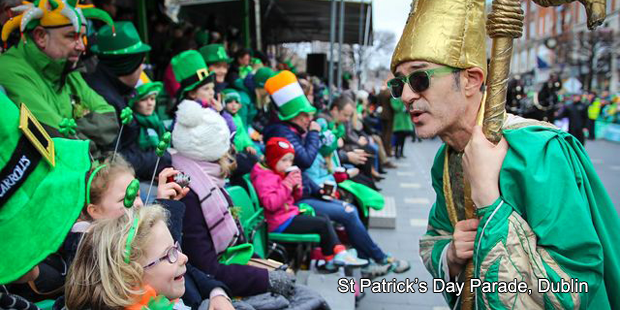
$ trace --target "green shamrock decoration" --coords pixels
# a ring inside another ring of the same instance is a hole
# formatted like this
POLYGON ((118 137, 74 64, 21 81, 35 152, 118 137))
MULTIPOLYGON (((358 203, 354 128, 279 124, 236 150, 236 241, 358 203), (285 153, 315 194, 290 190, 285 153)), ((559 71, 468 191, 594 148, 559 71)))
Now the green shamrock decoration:
POLYGON ((59 125, 59 130, 62 135, 66 138, 76 135, 76 131, 77 125, 74 119, 68 118, 63 118, 59 125))
POLYGON ((164 153, 170 145, 171 139, 171 134, 170 132, 166 132, 162 137, 162 138, 157 147, 156 152, 156 153, 158 157, 162 157, 164 154, 164 153))
POLYGON ((138 180, 134 178, 128 186, 126 190, 126 192, 124 200, 124 205, 127 209, 133 207, 134 202, 137 196, 138 192, 140 188, 140 184, 138 180))
POLYGON ((122 124, 125 125, 130 124, 133 119, 133 112, 131 108, 130 107, 126 107, 121 111, 121 115, 120 116, 122 124))

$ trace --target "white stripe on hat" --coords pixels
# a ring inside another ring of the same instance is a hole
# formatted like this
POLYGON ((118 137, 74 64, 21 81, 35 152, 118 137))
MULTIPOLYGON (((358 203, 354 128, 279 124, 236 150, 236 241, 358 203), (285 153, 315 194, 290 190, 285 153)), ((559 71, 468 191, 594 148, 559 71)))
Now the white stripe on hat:
POLYGON ((277 106, 280 107, 282 106, 291 100, 300 96, 304 95, 303 91, 299 83, 297 81, 281 88, 272 95, 272 97, 277 106))

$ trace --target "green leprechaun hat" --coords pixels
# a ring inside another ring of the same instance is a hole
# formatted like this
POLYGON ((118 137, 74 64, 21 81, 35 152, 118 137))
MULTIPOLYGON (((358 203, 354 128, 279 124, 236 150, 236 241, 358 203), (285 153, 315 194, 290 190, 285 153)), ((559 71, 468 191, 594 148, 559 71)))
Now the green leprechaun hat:
POLYGON ((262 67, 258 69, 254 75, 253 79, 256 86, 257 87, 264 88, 266 81, 277 74, 270 68, 268 67, 262 67))
POLYGON ((158 95, 163 89, 163 82, 155 82, 151 81, 147 74, 143 71, 136 87, 136 95, 129 100, 128 105, 130 107, 133 109, 135 103, 151 95, 158 95))
POLYGON ((220 62, 224 62, 228 63, 232 62, 232 58, 229 57, 223 45, 221 44, 210 44, 198 49, 203 58, 206 64, 209 65, 220 62))
POLYGON ((202 56, 198 51, 193 50, 189 50, 176 55, 171 61, 173 71, 176 79, 180 84, 180 88, 178 92, 178 98, 184 98, 185 93, 210 82, 214 82, 215 74, 209 74, 206 64, 202 56))
POLYGON ((91 51, 96 54, 103 55, 125 55, 146 53, 152 49, 148 44, 143 43, 133 23, 125 21, 120 21, 115 23, 115 27, 116 33, 114 33, 113 28, 108 25, 103 26, 97 33, 97 42, 91 47, 91 51))
POLYGON ((316 108, 312 106, 306 97, 295 75, 290 71, 284 70, 267 80, 264 87, 271 96, 279 112, 279 118, 284 121, 292 119, 303 112, 312 114, 316 112, 316 108))
POLYGON ((2 239, 0 261, 0 284, 10 283, 24 275, 51 254, 58 250, 84 206, 86 194, 86 175, 90 168, 89 149, 89 141, 51 138, 22 102, 20 110, 4 93, 0 92, 0 106, 4 114, 3 120, 0 124, 0 138, 3 142, 0 151, 0 235, 2 239))

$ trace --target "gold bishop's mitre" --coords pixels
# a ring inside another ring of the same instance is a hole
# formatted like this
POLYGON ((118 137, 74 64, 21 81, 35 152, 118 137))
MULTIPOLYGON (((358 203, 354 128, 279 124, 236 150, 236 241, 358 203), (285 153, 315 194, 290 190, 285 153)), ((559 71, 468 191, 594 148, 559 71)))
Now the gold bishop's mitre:
POLYGON ((410 13, 402 35, 393 54, 391 62, 391 71, 395 74, 396 67, 400 64, 407 61, 425 61, 463 69, 474 67, 479 67, 484 71, 486 79, 487 68, 486 53, 485 0, 413 0, 410 13))

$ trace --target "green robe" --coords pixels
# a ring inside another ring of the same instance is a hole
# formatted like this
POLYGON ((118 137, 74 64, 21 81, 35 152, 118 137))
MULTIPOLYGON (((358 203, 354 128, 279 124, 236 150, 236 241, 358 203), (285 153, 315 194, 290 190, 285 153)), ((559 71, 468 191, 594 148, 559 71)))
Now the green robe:
POLYGON ((16 104, 24 103, 39 121, 52 129, 50 135, 57 136, 53 129, 58 129, 63 118, 74 118, 77 124, 77 134, 79 138, 92 140, 98 146, 110 146, 115 141, 119 128, 114 108, 86 84, 80 73, 76 71, 68 74, 64 83, 60 80, 66 61, 56 61, 51 59, 38 48, 30 38, 26 44, 22 41, 0 56, 0 85, 6 89, 8 97, 16 104))
POLYGON ((390 103, 394 111, 393 118, 393 132, 410 132, 414 130, 413 124, 404 104, 400 99, 390 98, 390 103))
MULTIPOLYGON (((541 308, 552 309, 620 309, 620 221, 617 213, 582 145, 572 136, 557 129, 535 126, 516 125, 504 129, 503 133, 510 146, 500 173, 500 196, 494 204, 476 210, 480 220, 474 247, 474 277, 487 282, 508 281, 526 281, 533 294, 486 293, 476 290, 474 299, 479 309, 502 308, 529 309, 541 308), (547 279, 552 282, 574 278, 589 283, 589 293, 537 293, 538 278, 547 279)), ((446 247, 452 239, 453 227, 447 210, 444 192, 443 175, 446 145, 438 151, 432 170, 432 183, 438 197, 430 212, 428 230, 420 241, 420 254, 426 267, 435 278, 449 279, 446 257, 446 247)), ((458 302, 456 294, 444 293, 444 297, 452 307, 458 302)))

